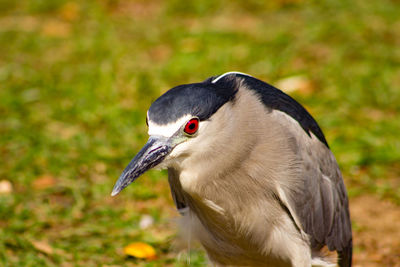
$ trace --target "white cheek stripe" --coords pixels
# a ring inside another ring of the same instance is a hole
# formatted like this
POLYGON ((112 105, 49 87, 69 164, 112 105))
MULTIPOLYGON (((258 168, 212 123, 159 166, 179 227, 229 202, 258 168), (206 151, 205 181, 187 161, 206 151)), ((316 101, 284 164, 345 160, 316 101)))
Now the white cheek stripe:
POLYGON ((151 135, 157 135, 166 137, 170 137, 179 130, 180 127, 191 118, 193 116, 188 114, 178 119, 177 121, 169 123, 165 125, 160 125, 149 120, 148 122, 149 124, 148 134, 151 135))
POLYGON ((250 75, 245 73, 234 71, 230 71, 232 72, 228 72, 223 74, 219 76, 213 80, 212 79, 211 83, 215 83, 222 78, 228 75, 233 74, 238 74, 246 76, 253 77, 250 75))

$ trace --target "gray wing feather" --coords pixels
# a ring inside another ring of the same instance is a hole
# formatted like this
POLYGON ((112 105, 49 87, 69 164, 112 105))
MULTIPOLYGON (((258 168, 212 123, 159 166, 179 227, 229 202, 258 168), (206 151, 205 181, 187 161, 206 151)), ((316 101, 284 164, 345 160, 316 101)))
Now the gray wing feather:
POLYGON ((297 133, 295 138, 297 142, 297 149, 295 152, 301 163, 300 179, 302 180, 295 192, 291 192, 291 200, 290 206, 302 225, 302 229, 309 235, 312 248, 317 249, 327 245, 330 250, 337 250, 342 258, 339 262, 340 266, 351 266, 352 236, 347 194, 340 170, 333 155, 327 146, 315 138, 311 138, 303 133, 297 133))
MULTIPOLYGON (((316 140, 310 144, 312 152, 303 157, 303 160, 309 161, 315 166, 306 171, 304 179, 312 180, 313 186, 306 189, 305 191, 309 196, 310 205, 301 206, 297 206, 295 210, 304 209, 303 213, 306 217, 311 215, 311 223, 305 231, 311 234, 313 245, 327 245, 330 250, 343 250, 351 239, 351 227, 348 208, 348 201, 344 183, 337 164, 331 152, 323 145, 316 140)), ((307 218, 299 218, 303 221, 307 218)))

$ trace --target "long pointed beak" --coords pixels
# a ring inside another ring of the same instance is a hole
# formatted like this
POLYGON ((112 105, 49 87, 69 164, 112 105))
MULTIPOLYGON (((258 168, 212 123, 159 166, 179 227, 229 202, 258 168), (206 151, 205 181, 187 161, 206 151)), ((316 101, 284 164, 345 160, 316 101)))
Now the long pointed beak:
POLYGON ((116 195, 141 175, 148 170, 154 167, 163 161, 164 158, 169 154, 172 149, 172 145, 170 143, 168 138, 162 137, 158 137, 151 136, 148 141, 135 157, 132 160, 123 172, 114 186, 111 196, 115 196, 116 195))

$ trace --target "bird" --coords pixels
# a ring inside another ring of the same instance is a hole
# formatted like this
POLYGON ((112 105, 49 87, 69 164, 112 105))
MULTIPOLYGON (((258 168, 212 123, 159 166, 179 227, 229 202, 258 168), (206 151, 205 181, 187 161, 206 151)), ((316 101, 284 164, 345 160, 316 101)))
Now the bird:
POLYGON ((113 197, 149 169, 168 169, 168 180, 174 204, 181 215, 182 225, 190 231, 191 236, 198 240, 204 248, 210 261, 216 266, 332 266, 349 267, 352 263, 352 234, 347 191, 337 162, 319 125, 304 107, 284 92, 261 80, 242 72, 228 72, 221 75, 213 76, 202 82, 180 85, 168 90, 151 104, 147 112, 146 120, 149 137, 148 141, 127 166, 117 181, 112 192, 113 197))

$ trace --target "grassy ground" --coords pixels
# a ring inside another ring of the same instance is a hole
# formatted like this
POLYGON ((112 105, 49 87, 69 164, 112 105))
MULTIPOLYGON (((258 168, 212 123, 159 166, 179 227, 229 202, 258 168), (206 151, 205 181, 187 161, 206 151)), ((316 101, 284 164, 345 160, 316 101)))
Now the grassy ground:
MULTIPOLYGON (((182 83, 201 81, 210 76, 233 70, 249 73, 272 84, 300 87, 289 93, 306 106, 321 125, 342 169, 354 209, 355 263, 359 266, 393 266, 400 257, 400 249, 389 242, 384 251, 379 250, 380 237, 373 242, 363 236, 385 235, 390 240, 398 238, 392 232, 365 226, 377 213, 363 213, 362 204, 381 212, 391 202, 389 211, 398 214, 400 201, 400 33, 400 3, 394 0, 370 1, 320 1, 280 0, 265 4, 260 1, 160 1, 125 1, 121 0, 87 1, 46 0, 26 1, 0 0, 0 180, 12 182, 13 191, 0 195, 0 266, 112 266, 186 266, 185 254, 180 255, 170 246, 175 232, 171 218, 178 216, 172 206, 165 172, 150 171, 114 199, 109 196, 114 183, 125 166, 146 140, 145 112, 152 101, 167 89, 182 83), (149 262, 126 258, 121 251, 123 247, 133 241, 147 242, 156 248, 159 259, 149 262), (155 225, 143 231, 138 225, 142 214, 150 214, 155 220, 155 225), (370 258, 370 250, 379 254, 370 258), (357 201, 366 197, 374 201, 357 201)), ((204 253, 194 250, 191 255, 191 266, 205 265, 204 253)), ((400 226, 397 218, 390 223, 400 226)))

